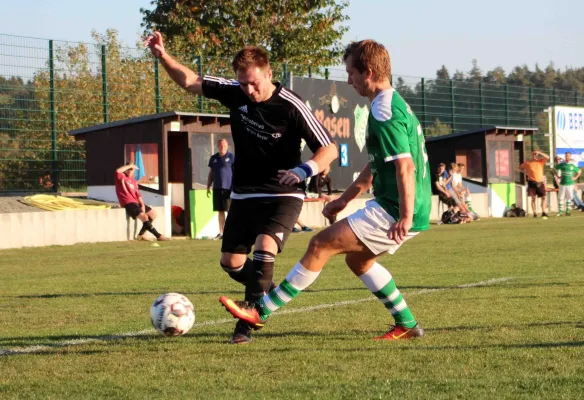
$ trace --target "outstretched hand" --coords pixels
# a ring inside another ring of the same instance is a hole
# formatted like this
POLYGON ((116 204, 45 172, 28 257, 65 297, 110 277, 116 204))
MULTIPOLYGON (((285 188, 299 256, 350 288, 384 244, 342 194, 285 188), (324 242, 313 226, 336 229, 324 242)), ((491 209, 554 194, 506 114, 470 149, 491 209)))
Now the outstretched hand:
POLYGON ((149 48, 152 53, 156 58, 160 58, 165 52, 165 50, 161 33, 156 31, 146 37, 143 42, 144 46, 149 48))

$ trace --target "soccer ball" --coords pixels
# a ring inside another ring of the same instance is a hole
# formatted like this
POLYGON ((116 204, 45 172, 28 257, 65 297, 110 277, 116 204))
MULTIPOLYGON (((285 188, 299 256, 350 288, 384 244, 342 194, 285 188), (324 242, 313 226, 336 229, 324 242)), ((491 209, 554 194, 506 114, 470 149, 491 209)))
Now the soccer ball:
POLYGON ((160 333, 165 336, 180 336, 186 334, 191 328, 195 321, 195 316, 194 307, 186 296, 176 293, 167 293, 158 297, 152 306, 150 314, 153 327, 160 333))

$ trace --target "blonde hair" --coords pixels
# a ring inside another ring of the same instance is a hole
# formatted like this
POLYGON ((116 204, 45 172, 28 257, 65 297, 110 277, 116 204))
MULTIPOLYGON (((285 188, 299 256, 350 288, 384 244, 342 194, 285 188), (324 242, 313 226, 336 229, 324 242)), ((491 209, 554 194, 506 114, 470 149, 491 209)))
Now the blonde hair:
POLYGON ((380 82, 385 80, 389 80, 391 76, 391 68, 390 55, 383 45, 371 39, 356 42, 352 42, 346 47, 343 59, 345 61, 352 56, 352 66, 362 73, 370 69, 373 75, 372 80, 376 82, 380 82))

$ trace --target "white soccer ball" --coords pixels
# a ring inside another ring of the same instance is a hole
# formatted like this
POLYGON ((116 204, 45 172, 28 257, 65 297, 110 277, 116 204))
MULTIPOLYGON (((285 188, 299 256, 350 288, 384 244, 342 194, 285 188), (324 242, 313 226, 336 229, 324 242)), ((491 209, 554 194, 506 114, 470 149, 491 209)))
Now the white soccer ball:
POLYGON ((150 315, 152 324, 158 332, 165 336, 181 336, 187 333, 191 328, 195 321, 195 314, 193 305, 186 296, 176 293, 167 293, 158 297, 152 306, 150 315))

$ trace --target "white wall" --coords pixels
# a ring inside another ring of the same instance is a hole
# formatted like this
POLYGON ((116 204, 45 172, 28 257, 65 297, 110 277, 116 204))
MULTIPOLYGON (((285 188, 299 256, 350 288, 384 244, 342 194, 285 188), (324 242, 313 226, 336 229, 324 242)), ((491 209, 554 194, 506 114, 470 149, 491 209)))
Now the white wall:
MULTIPOLYGON (((172 235, 171 218, 171 212, 170 195, 164 196, 142 190, 141 192, 144 202, 151 207, 156 209, 157 217, 153 224, 158 231, 164 235, 169 237, 172 235)), ((87 186, 88 198, 117 203, 118 201, 115 191, 115 185, 109 186, 87 186)))
MULTIPOLYGON (((134 221, 126 219, 125 209, 116 209, 82 210, 75 210, 44 212, 4 213, 0 214, 0 249, 57 245, 70 245, 78 243, 111 242, 118 241, 133 240, 136 234, 134 221)), ((166 226, 170 221, 165 215, 163 207, 153 207, 158 215, 155 225, 162 234, 162 230, 158 227, 166 226)), ((142 227, 139 221, 136 225, 136 231, 142 227)))

